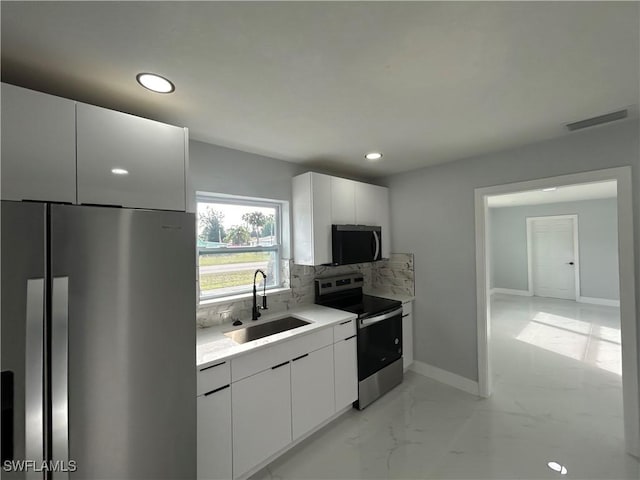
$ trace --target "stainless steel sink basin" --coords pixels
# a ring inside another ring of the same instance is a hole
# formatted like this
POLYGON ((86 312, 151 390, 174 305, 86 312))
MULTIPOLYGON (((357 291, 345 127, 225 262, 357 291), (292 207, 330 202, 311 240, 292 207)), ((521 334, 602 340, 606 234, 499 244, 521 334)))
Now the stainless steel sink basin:
POLYGON ((301 327, 311 323, 294 317, 287 317, 265 323, 250 326, 223 334, 234 341, 241 344, 275 334, 301 327))

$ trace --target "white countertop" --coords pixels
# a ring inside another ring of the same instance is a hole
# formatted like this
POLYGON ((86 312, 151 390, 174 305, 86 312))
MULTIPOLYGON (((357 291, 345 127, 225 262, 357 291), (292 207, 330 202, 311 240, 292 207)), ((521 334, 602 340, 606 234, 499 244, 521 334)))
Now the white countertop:
POLYGON ((405 294, 386 292, 375 290, 365 290, 364 293, 366 294, 399 301, 403 303, 415 300, 415 296, 405 294))
POLYGON ((196 366, 200 368, 221 360, 225 360, 252 351, 272 345, 299 335, 303 335, 320 329, 329 327, 344 321, 357 318, 356 314, 313 304, 309 304, 288 311, 270 315, 264 313, 258 321, 243 320, 243 326, 233 326, 227 323, 197 330, 196 341, 196 366), (312 323, 307 325, 242 344, 238 344, 223 334, 227 332, 254 325, 262 324, 288 316, 296 317, 312 323))

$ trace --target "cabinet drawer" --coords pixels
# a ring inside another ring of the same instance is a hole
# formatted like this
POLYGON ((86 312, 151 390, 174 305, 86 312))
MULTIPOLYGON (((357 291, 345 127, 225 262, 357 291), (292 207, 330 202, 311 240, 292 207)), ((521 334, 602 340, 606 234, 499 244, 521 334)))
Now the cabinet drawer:
POLYGON ((304 335, 298 336, 273 346, 262 349, 256 352, 238 357, 231 360, 231 372, 232 382, 234 382, 295 358, 333 343, 333 334, 331 328, 327 328, 319 331, 304 335))
POLYGON ((343 340, 356 334, 356 322, 355 318, 350 320, 341 322, 333 327, 333 339, 334 343, 343 340))
POLYGON ((197 395, 202 395, 216 389, 229 384, 231 379, 230 365, 228 361, 222 361, 209 366, 198 369, 197 380, 197 395))

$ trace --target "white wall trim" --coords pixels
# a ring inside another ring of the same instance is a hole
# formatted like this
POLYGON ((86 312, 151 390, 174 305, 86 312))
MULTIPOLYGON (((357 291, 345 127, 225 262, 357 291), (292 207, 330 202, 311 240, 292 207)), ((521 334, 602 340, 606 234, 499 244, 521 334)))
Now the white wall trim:
POLYGON ((591 183, 612 180, 617 182, 618 233, 621 335, 625 340, 622 350, 623 403, 626 450, 633 455, 640 458, 640 395, 638 371, 638 341, 636 315, 635 260, 634 245, 634 221, 632 195, 632 171, 630 166, 621 167, 559 176, 475 189, 476 251, 478 384, 480 396, 487 396, 491 395, 491 367, 489 346, 490 316, 489 305, 489 254, 487 232, 488 213, 487 198, 489 196, 568 185, 591 183))
POLYGON ((505 294, 509 295, 528 296, 533 296, 533 292, 526 290, 513 289, 505 288, 494 288, 489 292, 492 294, 505 294))
POLYGON ((537 216, 526 218, 527 261, 528 277, 528 288, 531 296, 534 296, 533 271, 533 262, 532 257, 533 247, 533 222, 537 220, 554 220, 571 219, 573 232, 574 267, 574 286, 575 288, 574 297, 577 302, 580 295, 580 262, 579 239, 578 214, 570 214, 568 215, 537 216))
MULTIPOLYGON (((618 307, 621 305, 619 300, 591 297, 578 296, 576 301, 580 303, 585 303, 590 304, 607 306, 618 307)), ((489 291, 491 295, 496 294, 501 294, 521 296, 534 296, 530 291, 504 288, 493 288, 489 291)))
POLYGON ((478 383, 469 379, 439 368, 420 361, 414 360, 410 368, 414 372, 465 392, 475 395, 479 395, 478 383))
POLYGON ((615 307, 620 307, 620 301, 618 300, 600 298, 592 297, 588 297, 580 296, 577 300, 578 302, 583 303, 599 305, 615 307))

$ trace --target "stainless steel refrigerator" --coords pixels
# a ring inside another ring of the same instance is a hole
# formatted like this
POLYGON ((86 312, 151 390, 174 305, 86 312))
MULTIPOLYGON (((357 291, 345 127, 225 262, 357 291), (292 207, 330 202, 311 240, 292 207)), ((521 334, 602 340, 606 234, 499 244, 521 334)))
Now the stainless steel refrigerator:
POLYGON ((190 479, 196 477, 195 261, 195 215, 177 212, 3 201, 1 207, 1 274, 2 478, 103 479, 190 479), (25 458, 34 462, 19 467, 25 458))

